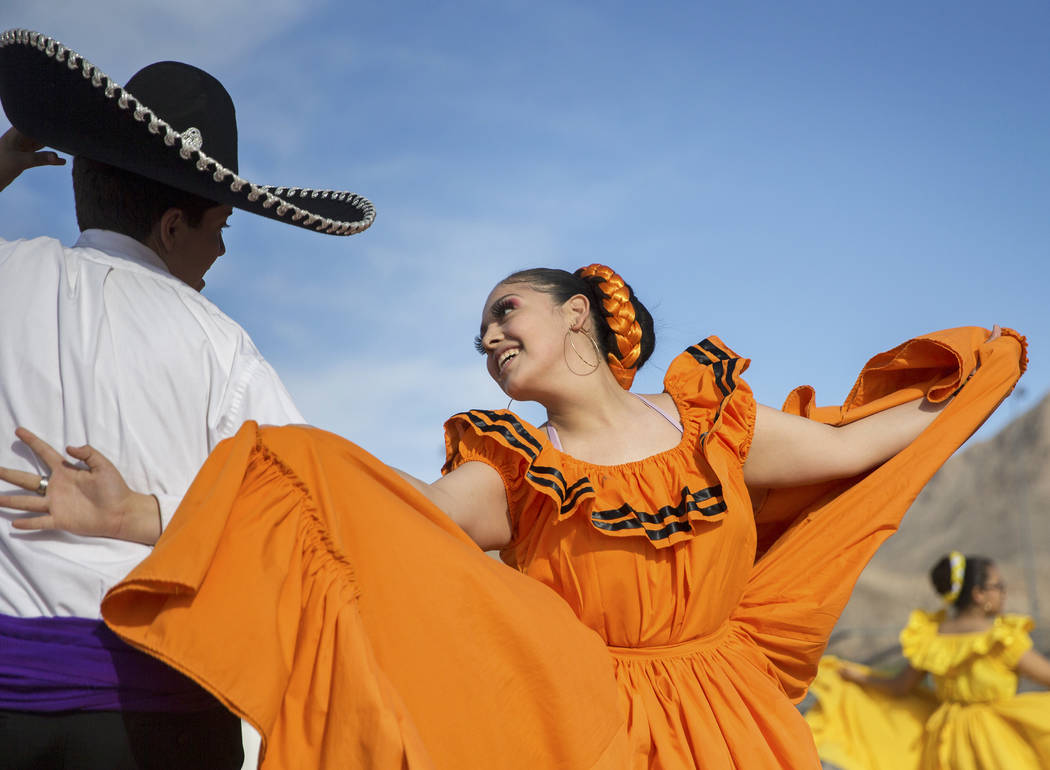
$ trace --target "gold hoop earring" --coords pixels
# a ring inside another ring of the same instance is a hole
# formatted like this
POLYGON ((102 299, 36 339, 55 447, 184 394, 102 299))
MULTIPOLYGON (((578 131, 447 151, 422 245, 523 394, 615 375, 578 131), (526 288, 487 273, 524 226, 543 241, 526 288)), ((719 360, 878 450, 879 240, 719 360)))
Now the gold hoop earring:
MULTIPOLYGON (((566 332, 566 336, 573 351, 583 364, 588 367, 588 371, 581 374, 572 370, 572 366, 569 366, 570 371, 581 376, 585 376, 591 374, 599 368, 601 360, 601 352, 595 339, 588 333, 580 329, 571 328, 566 332), (573 335, 577 333, 583 333, 591 344, 596 356, 595 362, 588 361, 579 351, 575 346, 573 335)), ((566 363, 568 367, 568 361, 566 363)))

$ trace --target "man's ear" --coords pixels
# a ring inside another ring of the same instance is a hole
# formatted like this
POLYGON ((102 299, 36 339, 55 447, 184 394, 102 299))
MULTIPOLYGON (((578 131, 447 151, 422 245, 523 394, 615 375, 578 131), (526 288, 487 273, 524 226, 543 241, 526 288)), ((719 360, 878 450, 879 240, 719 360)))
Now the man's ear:
POLYGON ((158 223, 157 235, 166 252, 170 252, 182 230, 187 226, 187 222, 184 212, 178 208, 173 207, 166 210, 162 215, 158 223))

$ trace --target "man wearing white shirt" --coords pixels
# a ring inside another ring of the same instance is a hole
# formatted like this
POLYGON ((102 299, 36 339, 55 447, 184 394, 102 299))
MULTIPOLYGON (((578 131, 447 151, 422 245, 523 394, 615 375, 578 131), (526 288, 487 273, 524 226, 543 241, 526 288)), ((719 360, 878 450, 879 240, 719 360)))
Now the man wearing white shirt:
MULTIPOLYGON (((307 210, 304 195, 279 197, 236 176, 236 128, 231 100, 217 80, 191 66, 166 61, 143 69, 122 89, 69 49, 58 65, 54 40, 4 33, 0 40, 0 95, 14 127, 0 139, 0 190, 27 167, 65 163, 55 153, 38 151, 43 143, 76 154, 73 176, 81 238, 69 248, 50 238, 0 242, 0 434, 12 435, 16 426, 29 426, 53 446, 91 445, 110 458, 134 489, 150 491, 137 503, 155 507, 159 529, 166 525, 207 454, 248 419, 274 424, 304 422, 283 385, 243 329, 199 293, 205 272, 225 250, 221 233, 234 207, 337 234, 357 233, 371 224, 372 206, 360 197, 341 192, 343 209, 307 210), (91 126, 111 124, 102 139, 81 136, 76 97, 82 91, 91 126), (61 112, 45 115, 51 101, 61 112)), ((110 635, 98 618, 101 597, 150 551, 148 546, 119 540, 14 528, 13 522, 33 517, 0 507, 0 733, 0 765, 7 767, 240 767, 240 724, 203 691, 110 635)), ((0 440, 0 465, 47 473, 24 445, 0 440)), ((46 480, 32 497, 11 498, 12 488, 0 481, 6 504, 22 511, 46 511, 46 480)))

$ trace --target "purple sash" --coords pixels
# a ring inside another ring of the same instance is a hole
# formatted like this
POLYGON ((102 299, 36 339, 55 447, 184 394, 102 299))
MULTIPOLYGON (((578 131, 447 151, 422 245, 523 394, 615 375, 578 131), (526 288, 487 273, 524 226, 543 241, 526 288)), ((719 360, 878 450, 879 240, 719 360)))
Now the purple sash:
POLYGON ((99 620, 72 617, 54 618, 19 618, 0 614, 0 709, 35 712, 118 710, 125 711, 183 712, 205 711, 220 705, 213 697, 194 682, 163 663, 127 645, 99 620))

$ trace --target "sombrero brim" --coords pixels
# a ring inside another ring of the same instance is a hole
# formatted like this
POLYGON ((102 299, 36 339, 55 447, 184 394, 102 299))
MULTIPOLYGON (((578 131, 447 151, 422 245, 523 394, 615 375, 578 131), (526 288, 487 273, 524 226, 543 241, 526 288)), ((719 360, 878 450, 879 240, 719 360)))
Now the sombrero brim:
POLYGON ((211 200, 314 231, 347 236, 364 231, 374 222, 375 212, 372 202, 352 192, 258 185, 243 178, 196 147, 191 136, 185 136, 79 54, 45 35, 20 28, 0 33, 0 100, 12 125, 27 136, 57 150, 113 165, 211 200))

